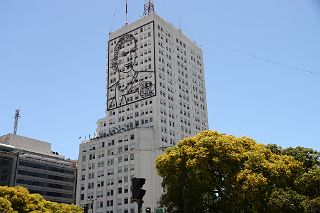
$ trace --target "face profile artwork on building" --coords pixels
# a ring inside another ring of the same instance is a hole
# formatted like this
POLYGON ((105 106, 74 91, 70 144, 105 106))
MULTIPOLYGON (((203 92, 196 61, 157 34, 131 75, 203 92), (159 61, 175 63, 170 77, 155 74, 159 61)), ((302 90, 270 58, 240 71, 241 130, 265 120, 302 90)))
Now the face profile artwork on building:
MULTIPOLYGON (((154 69, 152 64, 151 57, 142 59, 139 65, 138 48, 138 39, 131 34, 127 33, 112 41, 111 41, 113 45, 108 46, 112 49, 110 57, 109 75, 108 98, 107 104, 109 110, 117 108, 138 101, 151 97, 155 95, 155 80, 154 69)), ((142 52, 145 47, 143 45, 142 52)))

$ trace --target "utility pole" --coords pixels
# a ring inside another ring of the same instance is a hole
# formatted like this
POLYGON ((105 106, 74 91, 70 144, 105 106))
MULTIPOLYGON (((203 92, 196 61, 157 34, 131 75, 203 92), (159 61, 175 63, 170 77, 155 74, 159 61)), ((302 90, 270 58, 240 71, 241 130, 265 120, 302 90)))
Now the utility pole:
POLYGON ((20 113, 20 108, 15 110, 15 114, 14 119, 15 117, 14 125, 14 129, 13 134, 16 135, 17 134, 18 122, 20 116, 21 118, 20 113))

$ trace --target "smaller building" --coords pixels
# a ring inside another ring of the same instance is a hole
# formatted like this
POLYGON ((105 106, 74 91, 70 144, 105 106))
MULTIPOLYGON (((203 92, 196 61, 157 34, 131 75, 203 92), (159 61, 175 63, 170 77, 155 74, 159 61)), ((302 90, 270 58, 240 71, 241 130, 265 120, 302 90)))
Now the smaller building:
POLYGON ((50 201, 65 203, 74 203, 75 199, 76 177, 76 162, 65 158, 57 153, 51 151, 51 144, 49 143, 17 135, 9 134, 0 137, 0 185, 14 186, 19 185, 26 187, 32 193, 37 193, 42 195, 46 199, 50 201))
POLYGON ((15 185, 16 174, 16 170, 18 161, 18 154, 13 152, 14 148, 14 147, 6 145, 0 144, 0 185, 13 186, 15 185))

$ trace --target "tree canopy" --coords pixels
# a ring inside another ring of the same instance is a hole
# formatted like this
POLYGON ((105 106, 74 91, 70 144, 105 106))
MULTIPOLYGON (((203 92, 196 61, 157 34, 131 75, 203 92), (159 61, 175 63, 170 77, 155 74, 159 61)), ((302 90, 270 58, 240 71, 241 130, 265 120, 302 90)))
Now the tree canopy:
POLYGON ((241 212, 319 212, 320 196, 319 153, 310 149, 300 147, 284 149, 275 145, 262 145, 247 137, 238 137, 219 133, 215 131, 205 131, 193 137, 186 138, 180 141, 175 147, 167 149, 165 153, 157 158, 156 165, 159 174, 163 179, 162 184, 164 188, 164 193, 161 199, 160 205, 166 208, 168 212, 241 212))
POLYGON ((41 195, 37 194, 32 194, 25 188, 20 186, 12 187, 4 186, 0 186, 0 212, 13 213, 39 213, 43 212, 50 213, 83 213, 83 209, 75 205, 72 205, 47 201, 41 195))

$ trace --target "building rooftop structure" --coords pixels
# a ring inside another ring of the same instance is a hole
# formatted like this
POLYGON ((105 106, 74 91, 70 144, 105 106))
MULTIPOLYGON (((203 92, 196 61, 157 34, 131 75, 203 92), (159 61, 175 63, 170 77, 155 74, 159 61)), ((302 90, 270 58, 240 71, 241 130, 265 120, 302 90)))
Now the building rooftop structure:
POLYGON ((51 144, 50 143, 35 139, 32 139, 24 136, 16 135, 10 133, 0 137, 0 144, 4 144, 13 146, 16 148, 23 150, 39 153, 49 155, 56 155, 52 152, 51 148, 51 144))

